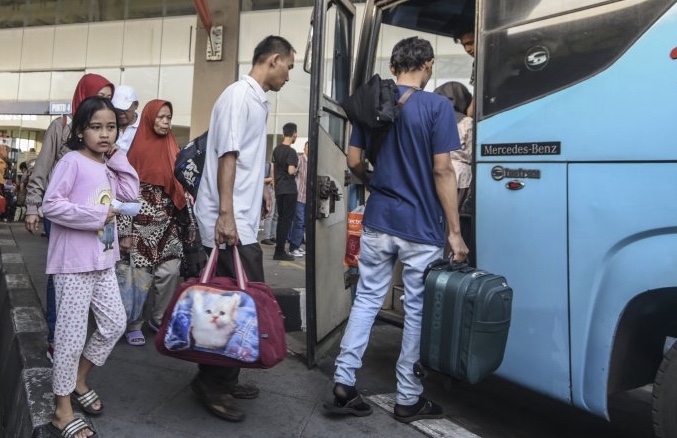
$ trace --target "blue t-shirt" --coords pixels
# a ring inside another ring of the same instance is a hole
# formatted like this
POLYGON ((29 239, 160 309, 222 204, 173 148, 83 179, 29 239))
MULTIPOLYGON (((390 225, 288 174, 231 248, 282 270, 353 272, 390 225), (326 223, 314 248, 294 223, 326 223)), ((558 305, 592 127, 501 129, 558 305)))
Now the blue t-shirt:
MULTIPOLYGON (((436 192, 433 170, 433 156, 461 148, 453 107, 450 100, 434 93, 420 91, 412 94, 404 106, 400 115, 384 141, 379 152, 375 169, 370 182, 371 191, 365 210, 363 222, 364 226, 410 241, 442 247, 445 241, 445 216, 436 192)), ((355 123, 349 145, 365 149, 369 146, 368 133, 355 123)), ((408 87, 398 86, 401 95, 408 87)))

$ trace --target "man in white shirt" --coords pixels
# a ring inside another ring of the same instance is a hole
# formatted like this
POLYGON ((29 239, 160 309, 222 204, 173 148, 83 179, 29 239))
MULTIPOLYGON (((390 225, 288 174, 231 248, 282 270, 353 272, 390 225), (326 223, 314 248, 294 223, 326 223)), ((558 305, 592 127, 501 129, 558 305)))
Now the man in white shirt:
POLYGON ((118 116, 119 131, 120 132, 116 143, 120 148, 126 154, 131 145, 139 125, 140 119, 137 111, 139 104, 135 91, 132 87, 125 85, 121 85, 116 87, 112 102, 118 116))
MULTIPOLYGON (((252 70, 240 80, 226 88, 216 102, 211 117, 203 174, 195 205, 195 212, 203 244, 208 253, 218 247, 217 275, 235 278, 232 247, 236 246, 249 281, 264 282, 262 249, 256 239, 262 211, 266 215, 270 214, 272 201, 269 192, 264 189, 264 171, 266 160, 268 102, 266 92, 280 90, 289 79, 289 72, 294 66, 295 51, 288 41, 279 36, 268 36, 256 46, 254 53, 252 70)), ((210 412, 226 421, 242 421, 246 415, 235 403, 236 398, 250 399, 258 396, 259 389, 254 384, 238 384, 239 367, 224 367, 200 364, 198 374, 191 383, 191 387, 210 412)))

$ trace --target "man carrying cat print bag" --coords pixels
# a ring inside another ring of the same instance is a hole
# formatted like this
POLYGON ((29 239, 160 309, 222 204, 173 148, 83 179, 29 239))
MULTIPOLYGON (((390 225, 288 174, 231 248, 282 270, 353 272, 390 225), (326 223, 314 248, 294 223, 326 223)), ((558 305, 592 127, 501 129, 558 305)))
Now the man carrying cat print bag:
MULTIPOLYGON (((262 183, 266 158, 268 101, 266 91, 279 91, 289 79, 289 70, 294 67, 295 50, 287 40, 278 36, 268 36, 259 43, 254 51, 252 70, 225 90, 218 99, 212 111, 204 169, 195 207, 195 211, 203 243, 209 253, 216 244, 219 250, 217 274, 234 278, 233 246, 237 245, 246 276, 253 282, 264 282, 262 249, 256 240, 262 207, 266 215, 270 213, 271 200, 262 183)), ((246 414, 236 404, 235 398, 256 398, 259 390, 255 385, 238 383, 239 368, 200 364, 198 373, 190 386, 211 413, 228 421, 242 421, 246 414)))

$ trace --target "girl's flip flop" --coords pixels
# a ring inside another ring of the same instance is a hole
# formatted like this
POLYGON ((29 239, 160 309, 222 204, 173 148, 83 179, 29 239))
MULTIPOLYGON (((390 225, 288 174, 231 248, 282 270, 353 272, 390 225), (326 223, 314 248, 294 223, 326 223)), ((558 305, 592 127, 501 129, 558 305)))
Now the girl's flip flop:
POLYGON ((88 438, 93 438, 97 437, 97 435, 93 428, 86 423, 80 418, 76 418, 65 425, 63 429, 59 429, 50 422, 46 425, 46 429, 52 437, 57 438, 71 438, 76 436, 80 432, 87 429, 91 430, 94 433, 88 438))
POLYGON ((102 403, 99 409, 92 408, 97 401, 101 401, 98 395, 93 389, 91 389, 83 394, 79 394, 75 391, 71 393, 71 399, 78 405, 80 409, 88 414, 96 416, 96 415, 102 415, 104 408, 102 403))

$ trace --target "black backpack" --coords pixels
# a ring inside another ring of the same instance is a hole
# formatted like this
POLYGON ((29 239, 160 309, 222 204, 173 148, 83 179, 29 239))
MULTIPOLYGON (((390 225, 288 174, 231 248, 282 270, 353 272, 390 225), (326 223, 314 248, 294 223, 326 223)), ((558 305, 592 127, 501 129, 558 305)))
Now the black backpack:
POLYGON ((381 79, 379 75, 375 74, 368 82, 358 87, 350 97, 344 102, 342 106, 351 122, 358 122, 364 129, 375 130, 386 130, 390 128, 399 114, 399 109, 397 106, 397 86, 393 80, 389 79, 385 80, 381 79))
POLYGON ((398 88, 395 82, 390 79, 383 80, 376 73, 369 81, 356 89, 352 95, 343 102, 342 106, 349 120, 353 123, 357 123, 370 134, 371 143, 367 150, 367 158, 372 165, 376 165, 376 159, 381 146, 394 122, 399 116, 402 107, 411 94, 419 89, 412 88, 403 94, 398 101, 397 97, 398 88))
POLYGON ((195 199, 196 198, 204 167, 207 142, 208 130, 201 135, 194 139, 181 149, 177 155, 174 170, 174 174, 176 178, 187 192, 195 199))

